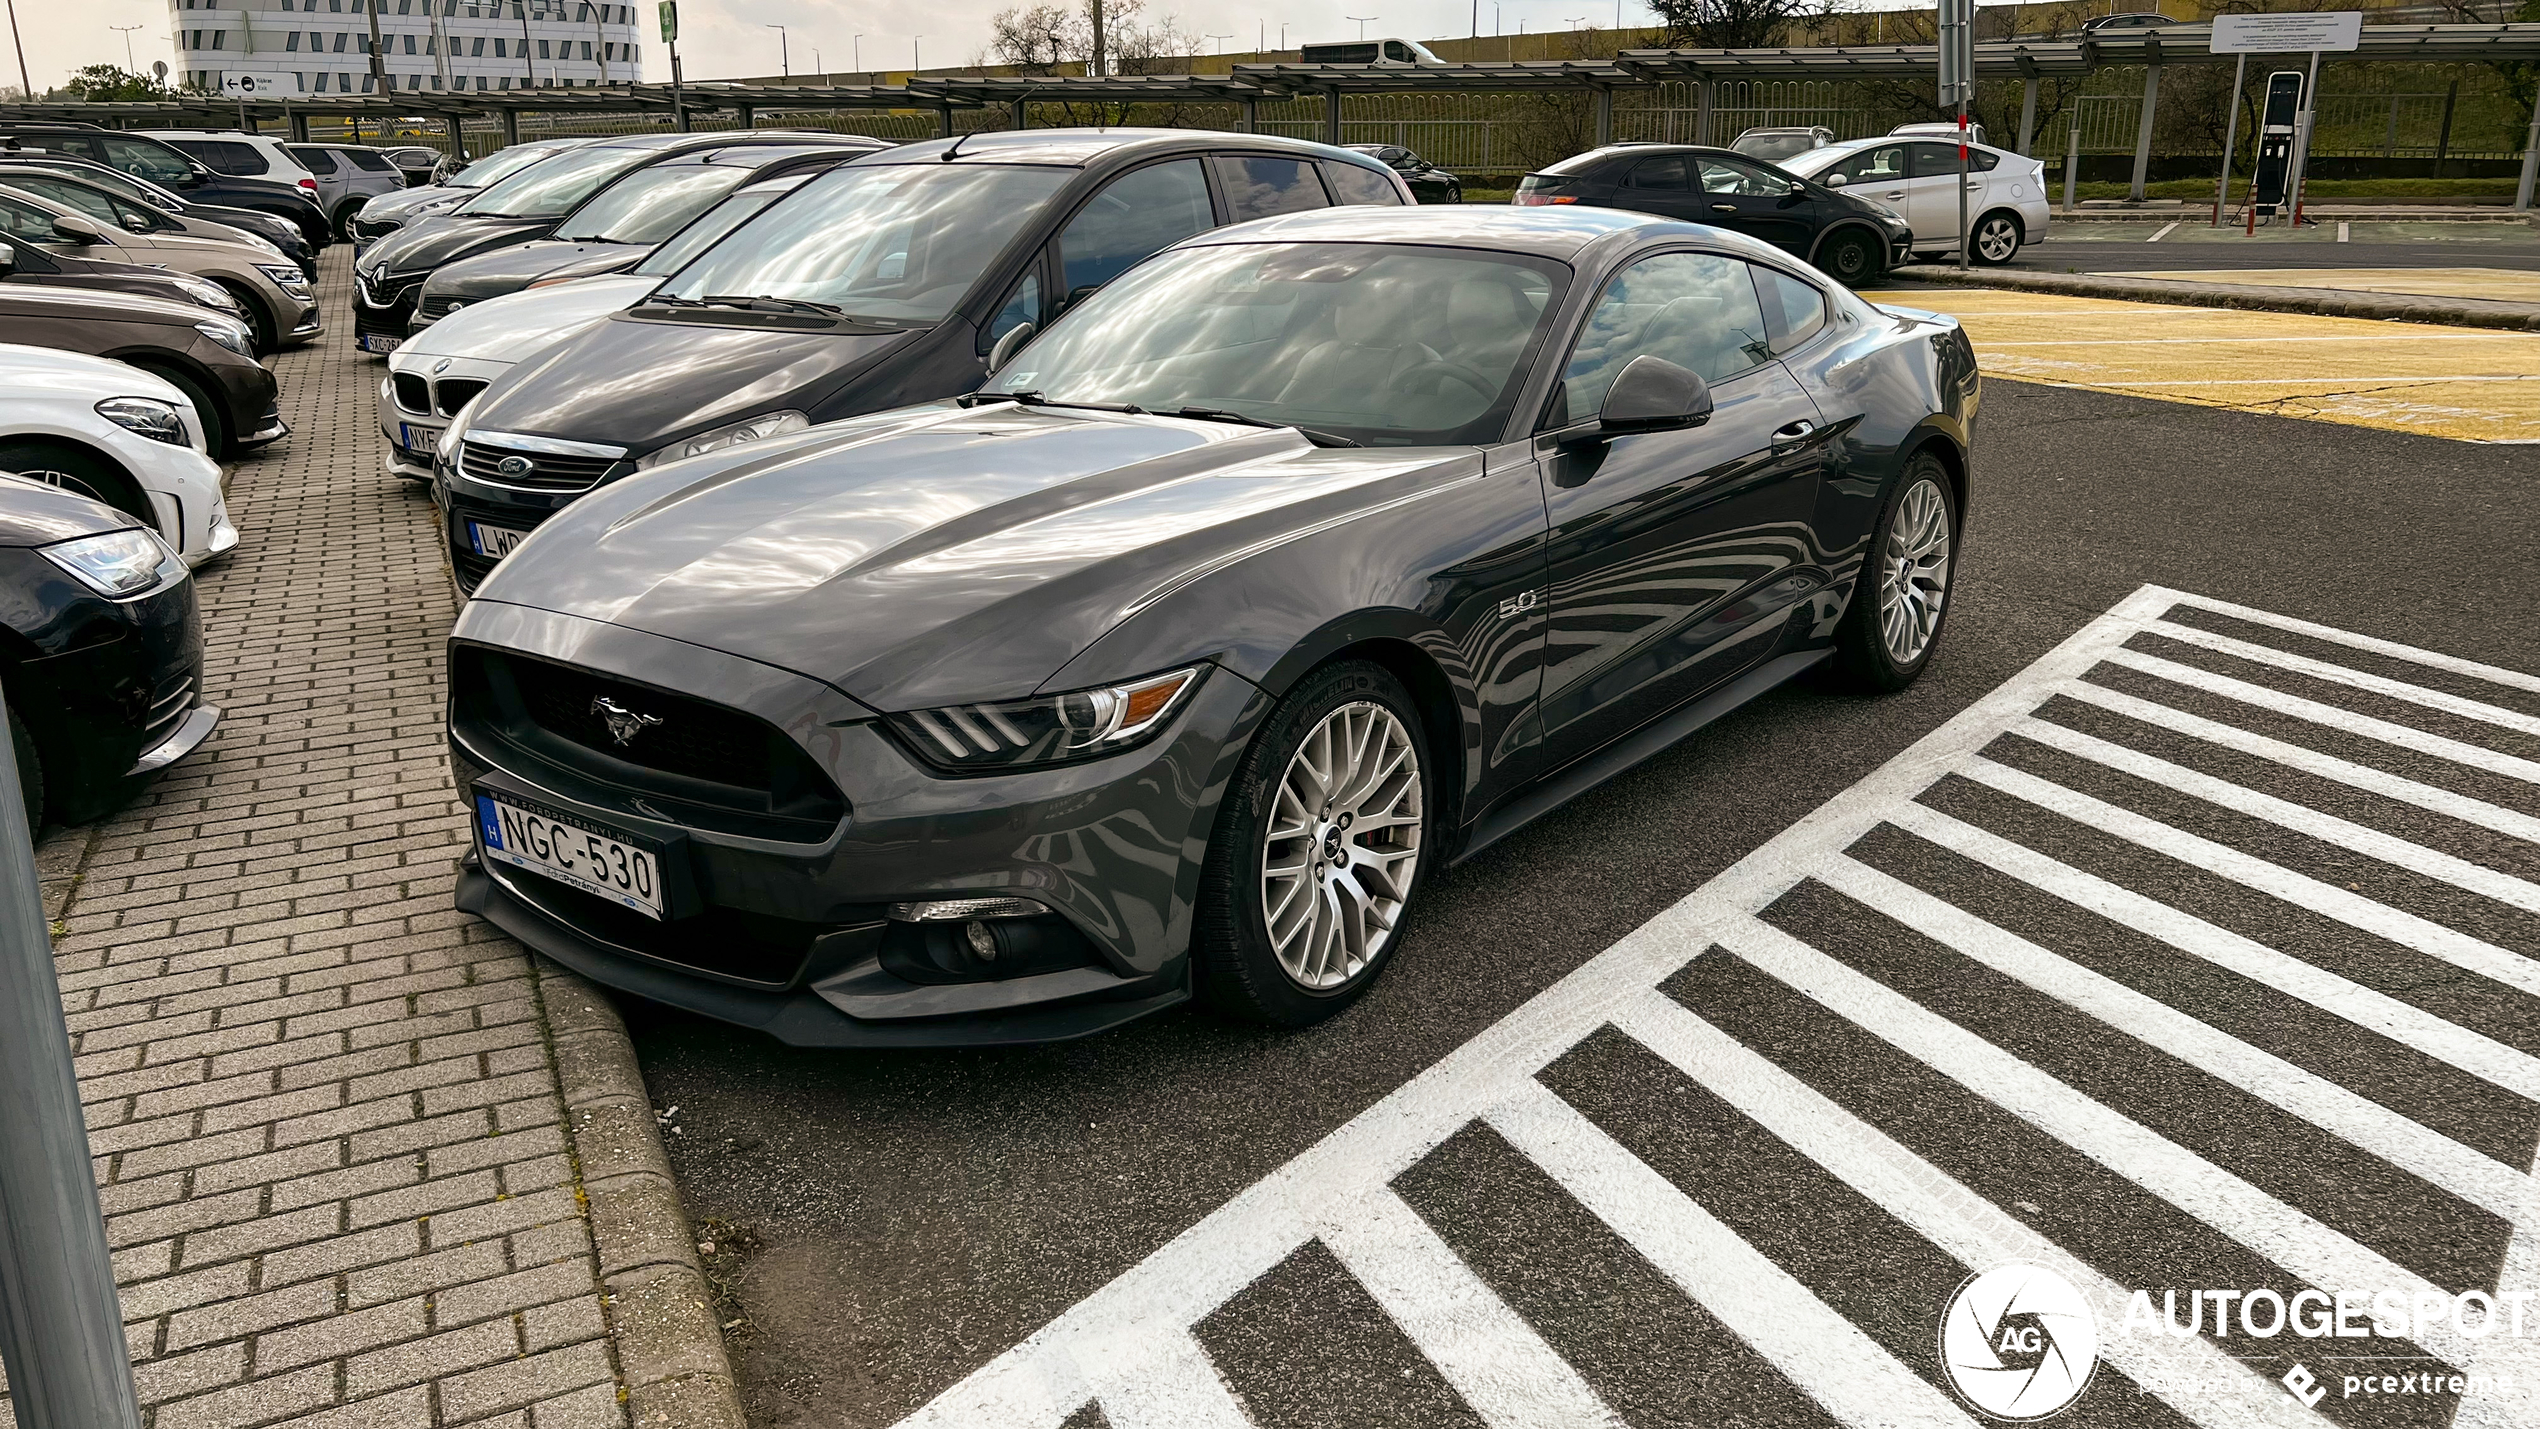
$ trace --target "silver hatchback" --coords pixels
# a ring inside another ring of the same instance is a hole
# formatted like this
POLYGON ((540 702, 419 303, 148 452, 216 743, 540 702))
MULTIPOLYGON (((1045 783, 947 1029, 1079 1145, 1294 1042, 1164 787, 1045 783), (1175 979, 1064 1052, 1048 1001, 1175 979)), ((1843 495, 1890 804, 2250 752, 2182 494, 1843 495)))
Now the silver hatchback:
POLYGON ((312 173, 318 186, 318 200, 339 239, 351 239, 350 220, 370 198, 380 194, 402 191, 408 184, 403 170, 383 151, 359 144, 295 143, 285 145, 291 156, 312 173))

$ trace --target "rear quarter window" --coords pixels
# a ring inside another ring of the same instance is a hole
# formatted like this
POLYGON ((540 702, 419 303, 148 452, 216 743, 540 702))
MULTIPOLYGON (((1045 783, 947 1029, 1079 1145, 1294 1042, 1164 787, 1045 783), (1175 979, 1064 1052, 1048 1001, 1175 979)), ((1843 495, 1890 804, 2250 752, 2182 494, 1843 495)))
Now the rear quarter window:
POLYGON ((334 156, 327 150, 311 146, 287 146, 287 152, 312 174, 325 175, 335 173, 337 167, 334 156))
POLYGON ((1312 163, 1295 158, 1249 155, 1220 155, 1213 158, 1220 186, 1227 201, 1229 222, 1238 222, 1330 206, 1312 163))
POLYGON ((1353 164, 1326 160, 1322 167, 1323 175, 1337 205, 1399 206, 1402 200, 1390 176, 1353 164))
POLYGON ((260 176, 266 174, 269 166, 265 157, 255 146, 237 141, 178 139, 167 141, 173 146, 197 159, 207 167, 219 173, 240 176, 260 176))
POLYGON ((384 173, 395 171, 395 165, 385 156, 365 150, 345 150, 339 152, 357 168, 367 172, 384 173))

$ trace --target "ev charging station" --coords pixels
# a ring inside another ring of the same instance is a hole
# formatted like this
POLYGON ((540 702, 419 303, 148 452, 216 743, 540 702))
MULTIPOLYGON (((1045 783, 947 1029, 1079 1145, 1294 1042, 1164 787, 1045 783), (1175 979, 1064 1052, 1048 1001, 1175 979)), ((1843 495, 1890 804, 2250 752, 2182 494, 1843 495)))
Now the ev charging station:
POLYGON ((2305 111, 2306 88, 2304 75, 2298 71, 2277 71, 2268 77, 2260 123, 2255 169, 2248 201, 2253 205, 2257 217, 2271 221, 2278 211, 2291 207, 2296 141, 2305 111))
POLYGON ((2298 221, 2308 144, 2315 123, 2318 70, 2322 53, 2356 51, 2360 45, 2362 12, 2216 15, 2209 39, 2210 53, 2239 55, 2229 114, 2222 174, 2218 184, 2212 223, 2221 224, 2236 145, 2240 101, 2249 55, 2309 54, 2308 72, 2285 70, 2269 74, 2260 120, 2257 158, 2247 201, 2252 231, 2257 220, 2289 216, 2298 221))

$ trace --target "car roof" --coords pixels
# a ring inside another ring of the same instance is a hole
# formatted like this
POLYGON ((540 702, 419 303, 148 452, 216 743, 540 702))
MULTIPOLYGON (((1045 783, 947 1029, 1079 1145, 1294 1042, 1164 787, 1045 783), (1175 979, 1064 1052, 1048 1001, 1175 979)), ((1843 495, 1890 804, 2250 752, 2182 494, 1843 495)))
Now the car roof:
POLYGON ((1657 156, 1698 154, 1752 162, 1754 157, 1725 146, 1663 143, 1643 141, 1608 145, 1582 152, 1535 171, 1539 173, 1568 175, 1582 173, 1608 162, 1626 158, 1637 159, 1657 156))
POLYGON ((814 142, 835 137, 816 131, 784 130, 762 130, 748 133, 667 133, 613 136, 593 143, 590 147, 618 148, 675 151, 688 149, 778 143, 814 142))
POLYGON ((1588 245, 1611 236, 1647 231, 1654 235, 1672 231, 1708 234, 1723 232, 1648 213, 1592 206, 1415 206, 1351 205, 1304 211, 1215 229, 1184 240, 1183 247, 1255 242, 1356 242, 1442 245, 1526 254, 1565 262, 1588 245))
POLYGON ((1303 157, 1334 157, 1349 152, 1335 146, 1279 136, 1196 130, 1141 128, 1064 128, 993 132, 910 142, 856 161, 863 165, 941 161, 952 150, 951 163, 964 161, 1082 167, 1118 154, 1233 149, 1284 151, 1303 157))
MULTIPOLYGON (((825 155, 842 157, 880 150, 853 143, 824 141, 772 144, 755 143, 736 144, 684 154, 665 160, 659 167, 716 165, 756 168, 800 158, 825 155)), ((840 136, 846 140, 859 139, 863 136, 840 136)))

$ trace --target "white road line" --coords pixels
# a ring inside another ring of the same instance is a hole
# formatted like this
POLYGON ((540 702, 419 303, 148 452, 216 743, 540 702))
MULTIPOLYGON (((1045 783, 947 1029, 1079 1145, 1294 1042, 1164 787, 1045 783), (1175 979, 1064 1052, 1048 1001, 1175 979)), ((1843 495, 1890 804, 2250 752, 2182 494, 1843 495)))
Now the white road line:
POLYGON ((1438 1369, 1463 1400, 1493 1429, 1585 1429, 1623 1424, 1597 1394, 1457 1257, 1433 1228, 1391 1191, 1378 1188, 1321 1221, 1321 1240, 1438 1369))
POLYGON ((2134 989, 1983 920, 1895 877, 1848 858, 1836 858, 1817 871, 1818 879, 1846 896, 2063 1003, 2375 1155, 2462 1200, 2511 1221, 2524 1215, 2532 1187, 2526 1174, 2134 989))
POLYGON ((2540 843, 2540 819, 2466 796, 2332 756, 2084 681, 2061 690, 2063 695, 2178 733, 2274 762, 2366 792, 2408 804, 2528 842, 2540 843))
POLYGON ((2540 783, 2540 763, 2347 710, 2133 650, 2113 650, 2106 655, 2107 662, 2276 713, 2525 782, 2540 783))
POLYGON ((2195 595, 2174 592, 2173 604, 2194 607, 2305 636, 2327 643, 2343 645, 2405 662, 2418 664, 2540 694, 2540 676, 2502 668, 2271 612, 2195 595))
POLYGON ((1086 1365, 1108 1422, 1117 1429, 1234 1429, 1252 1422, 1196 1341, 1185 1331, 1167 1330, 1150 1338, 1117 1337, 1086 1365))
MULTIPOLYGON (((1654 989, 1616 1010, 1615 1025, 1773 1135, 1972 1270, 2020 1260, 2057 1270, 2089 1299, 2105 1325, 2121 1324, 2129 1292, 1858 1116, 1654 989)), ((2103 1336, 2100 1353, 2140 1386, 2145 1386, 2192 1422, 2214 1429, 2239 1429, 2243 1426, 2317 1426, 2321 1421, 2282 1394, 2272 1379, 2227 1354, 2208 1338, 2103 1336), (2241 1395, 2216 1394, 2214 1386, 2244 1382, 2241 1395)))
POLYGON ((2304 908, 2527 993, 2540 995, 2540 961, 2315 879, 2081 793, 1974 756, 1957 771, 1964 776, 2107 833, 2238 882, 2297 907, 2304 908))
POLYGON ((2421 686, 2384 677, 2189 626, 2156 621, 2151 632, 2162 637, 2398 700, 2527 734, 2540 734, 2540 716, 2535 716, 2421 686))
POLYGON ((2011 733, 2216 804, 2526 911, 2540 912, 2540 886, 2524 880, 2391 835, 2042 720, 2028 720, 2015 727, 2011 733))
MULTIPOLYGON (((2472 1369, 2487 1382, 2461 1397, 2451 1429, 2527 1429, 2540 1422, 2540 1339, 2490 1334, 2478 1347, 2472 1369)), ((2509 1239, 2495 1283, 2501 1289, 2540 1286, 2540 1213, 2524 1218, 2509 1239)), ((2535 1187, 2540 1187, 2540 1164, 2532 1172, 2535 1187)), ((2534 1211, 2540 1211, 2540 1190, 2534 1190, 2534 1211)))
MULTIPOLYGON (((2393 1289, 2408 1295, 2442 1292, 2413 1272, 2236 1176, 1778 928, 1752 919, 1724 933, 1723 944, 1747 962, 2036 1128, 2304 1280, 2329 1291, 2393 1289)), ((2454 1365, 2467 1364, 2472 1342, 2446 1328, 2430 1327, 2421 1347, 2454 1365)))
POLYGON ((2206 379, 2142 380, 2090 379, 2095 385, 2111 387, 2313 386, 2347 387, 2359 383, 2381 385, 2439 383, 2508 383, 2540 381, 2540 374, 2431 374, 2414 373, 2391 375, 2348 375, 2313 377, 2284 377, 2261 379, 2206 379))
POLYGON ((2223 336, 2200 338, 2120 338, 1999 341, 1987 340, 1985 349, 2056 347, 2128 347, 2146 345, 2226 345, 2291 343, 2312 344, 2339 341, 2371 342, 2378 346, 2392 342, 2486 342, 2513 335, 2509 333, 2430 333, 2424 334, 2345 333, 2295 336, 2223 336))
POLYGON ((2181 226, 2179 222, 2171 222, 2158 230, 2145 240, 2148 243, 2157 242, 2181 226))
POLYGON ((1892 820, 1899 826, 2055 896, 2393 1040, 2417 1052, 2534 1101, 2540 1101, 2540 1059, 2384 994, 1926 807, 1914 803, 1893 811, 1892 820))
POLYGON ((1833 1415, 1847 1423, 1972 1429, 1974 1422, 1951 1398, 1924 1380, 1559 1097, 1531 1080, 1486 1114, 1487 1123, 1690 1296, 1833 1415))
POLYGON ((2351 222, 2347 220, 2340 220, 2337 225, 2336 243, 2346 243, 2350 241, 2351 222))

